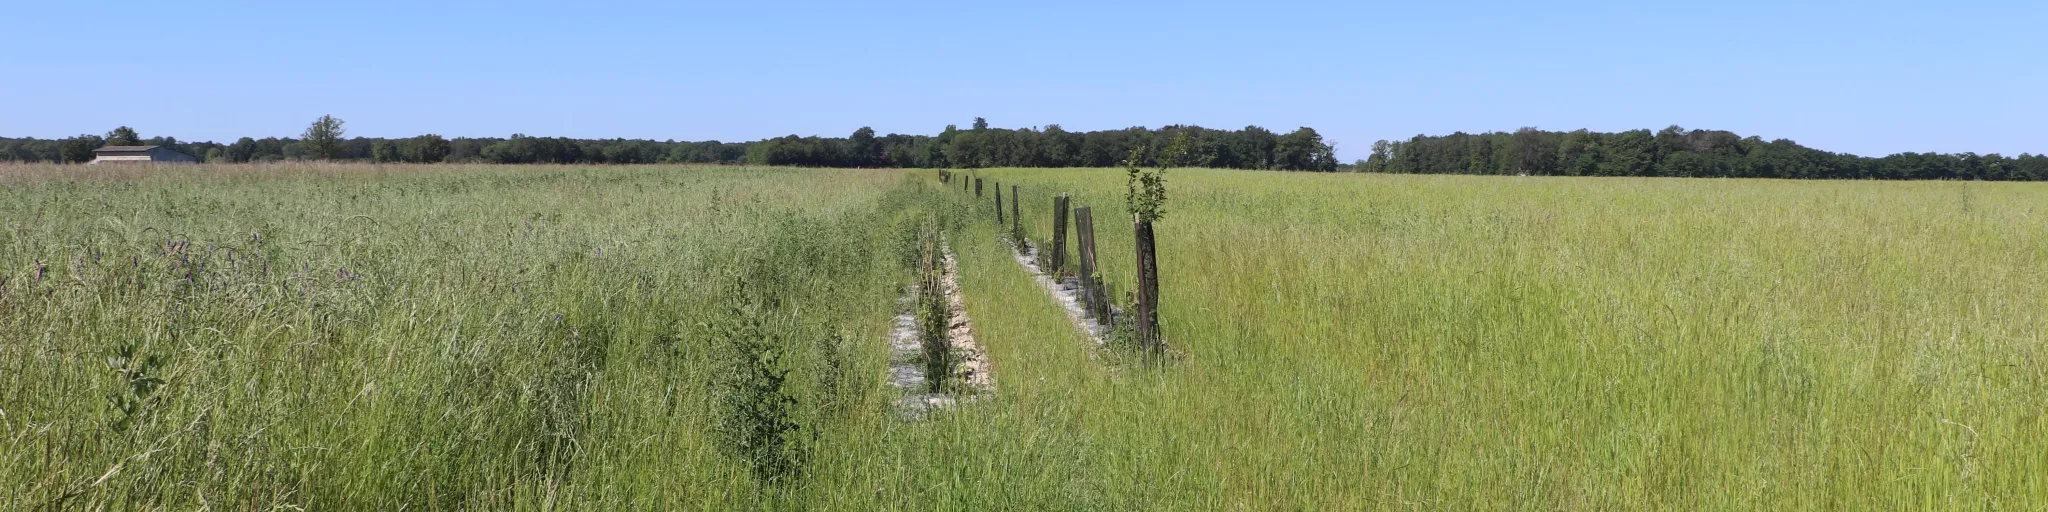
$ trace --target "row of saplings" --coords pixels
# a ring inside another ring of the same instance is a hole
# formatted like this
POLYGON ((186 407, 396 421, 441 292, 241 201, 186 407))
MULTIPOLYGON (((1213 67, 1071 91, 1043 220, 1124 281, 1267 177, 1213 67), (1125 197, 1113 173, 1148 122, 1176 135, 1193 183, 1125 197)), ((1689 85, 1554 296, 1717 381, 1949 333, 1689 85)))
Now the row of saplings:
POLYGON ((947 392, 960 358, 953 350, 949 338, 951 314, 944 281, 945 265, 936 219, 928 217, 919 233, 919 252, 918 273, 920 281, 915 299, 920 347, 928 391, 934 393, 947 392))
MULTIPOLYGON (((831 332, 824 317, 807 321, 792 300, 810 286, 788 270, 806 267, 807 279, 836 279, 865 271, 850 258, 819 260, 805 255, 842 249, 824 247, 847 241, 815 236, 815 231, 793 227, 817 222, 868 225, 868 219, 852 218, 790 219, 768 239, 769 244, 742 258, 723 313, 698 326, 723 353, 727 366, 715 385, 721 413, 715 427, 729 456, 745 461, 764 493, 776 495, 801 478, 812 444, 819 442, 820 425, 807 425, 799 417, 820 420, 852 412, 842 410, 858 401, 847 395, 866 387, 847 362, 848 340, 831 332), (801 398, 789 384, 802 377, 791 371, 798 366, 815 366, 804 371, 817 380, 816 393, 801 398)), ((1072 210, 1079 261, 1066 260, 1067 196, 1055 197, 1055 227, 1050 251, 1040 251, 1038 266, 1060 280, 1078 284, 1089 314, 1097 323, 1112 327, 1102 342, 1150 357, 1168 352, 1158 330, 1158 282, 1152 224, 1162 216, 1165 168, 1184 153, 1185 140, 1176 140, 1160 157, 1160 169, 1139 169, 1143 148, 1133 150, 1126 166, 1129 177, 1128 208, 1133 217, 1138 275, 1136 292, 1128 295, 1121 306, 1114 306, 1096 261, 1092 212, 1087 206, 1072 210)), ((948 392, 961 358, 948 341, 951 305, 946 293, 944 252, 939 225, 942 217, 928 214, 917 232, 914 264, 920 281, 915 304, 926 377, 932 392, 948 392)), ((1009 216, 997 209, 999 225, 1008 219, 1010 241, 1024 253, 1032 246, 1016 218, 1021 209, 1017 187, 1012 187, 1009 216)), ((964 183, 980 197, 983 181, 977 177, 964 183)), ((950 184, 957 175, 941 170, 941 179, 950 184)), ((884 199, 915 202, 905 196, 884 199)), ((850 227, 827 232, 857 232, 850 227)))
MULTIPOLYGON (((864 387, 846 369, 846 340, 809 321, 790 325, 794 306, 776 298, 800 284, 788 281, 782 258, 805 252, 795 247, 776 247, 749 260, 721 320, 700 325, 725 352, 729 367, 716 387, 723 412, 716 426, 728 454, 746 462, 764 492, 775 494, 801 477, 812 444, 821 432, 797 422, 797 416, 836 415, 848 402, 841 392, 864 387), (820 410, 803 415, 797 410, 806 408, 788 386, 792 376, 788 350, 817 351, 819 388, 820 410)), ((1111 327, 1103 342, 1151 360, 1168 352, 1158 329, 1158 283, 1153 224, 1163 214, 1165 170, 1184 152, 1185 138, 1177 140, 1161 154, 1159 169, 1139 169, 1144 148, 1133 149, 1126 166, 1129 177, 1128 210, 1132 213, 1137 262, 1137 290, 1115 307, 1096 261, 1092 209, 1083 207, 1072 210, 1079 261, 1065 259, 1069 200, 1064 194, 1054 199, 1055 226, 1050 251, 1038 251, 1038 266, 1060 281, 1078 284, 1089 315, 1096 323, 1111 327)), ((953 392, 952 378, 962 359, 949 342, 951 303, 946 294, 944 251, 937 216, 927 215, 918 232, 915 265, 920 280, 915 305, 925 373, 930 392, 953 392)), ((1010 214, 1004 217, 998 196, 998 224, 1009 223, 1008 238, 1019 251, 1028 252, 1032 246, 1016 217, 1021 211, 1018 188, 1012 185, 1010 214)), ((818 238, 782 232, 772 245, 820 243, 818 238)), ((983 179, 975 178, 962 185, 981 197, 983 179)), ((824 275, 838 275, 853 269, 820 269, 824 275)), ((957 174, 941 170, 942 181, 950 183, 957 174)))
MULTIPOLYGON (((1011 184, 1006 217, 1002 185, 992 182, 997 224, 1008 226, 1007 239, 1018 251, 1029 253, 1033 248, 1049 245, 1050 250, 1036 250, 1037 265, 1058 282, 1076 284, 1087 314, 1097 323, 1110 328, 1101 342, 1145 357, 1167 355, 1168 348, 1159 330, 1159 284, 1154 223, 1163 216, 1166 196, 1164 181, 1166 170, 1187 153, 1187 141, 1184 133, 1158 155, 1159 168, 1149 169, 1139 167, 1146 148, 1134 148, 1125 163, 1128 179, 1127 210, 1132 214, 1136 265, 1136 290, 1126 295, 1121 305, 1114 305, 1097 258, 1091 207, 1071 208, 1078 262, 1066 259, 1070 204, 1070 197, 1064 193, 1053 197, 1053 227, 1049 244, 1034 245, 1025 233, 1021 221, 1021 187, 1011 184)), ((985 196, 983 178, 962 179, 962 192, 971 191, 977 199, 985 196)), ((951 183, 958 174, 948 170, 940 170, 941 183, 951 183)), ((949 356, 927 351, 928 361, 950 361, 949 356)), ((938 331, 936 343, 944 344, 943 331, 938 331)), ((929 366, 942 371, 950 366, 929 366)))

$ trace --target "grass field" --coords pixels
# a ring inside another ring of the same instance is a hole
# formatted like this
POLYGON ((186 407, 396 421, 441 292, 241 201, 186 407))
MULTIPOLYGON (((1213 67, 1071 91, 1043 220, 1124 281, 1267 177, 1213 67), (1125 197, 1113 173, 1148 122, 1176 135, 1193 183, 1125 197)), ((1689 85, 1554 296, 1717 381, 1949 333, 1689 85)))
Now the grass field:
MULTIPOLYGON (((643 508, 988 509, 2036 509, 2048 502, 2048 379, 2039 348, 2048 319, 2048 203, 2039 184, 1388 176, 1173 170, 1159 239, 1165 337, 1183 356, 1154 366, 1094 349, 998 243, 991 202, 937 183, 929 172, 665 167, 392 167, 312 165, 105 171, 44 166, 0 167, 0 489, 0 509, 68 508, 561 509, 643 508), (890 414, 884 334, 910 269, 902 261, 906 226, 932 213, 948 224, 977 341, 990 351, 998 395, 917 423, 890 414), (732 374, 765 358, 779 373, 786 402, 732 402, 732 374), (768 450, 734 435, 735 412, 766 406, 796 426, 768 450), (759 460, 799 468, 767 484, 759 460)), ((997 169, 966 173, 1024 186, 1026 231, 1046 237, 1054 191, 1096 208, 1104 271, 1118 290, 1130 289, 1132 250, 1120 170, 997 169)))

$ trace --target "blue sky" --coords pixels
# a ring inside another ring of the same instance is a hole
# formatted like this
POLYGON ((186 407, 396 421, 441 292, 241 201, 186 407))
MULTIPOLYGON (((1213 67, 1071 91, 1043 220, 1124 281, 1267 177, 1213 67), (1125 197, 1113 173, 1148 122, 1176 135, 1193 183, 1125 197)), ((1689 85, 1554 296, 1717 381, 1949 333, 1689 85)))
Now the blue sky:
POLYGON ((881 132, 930 133, 983 116, 999 127, 1062 125, 1071 131, 1188 123, 1218 127, 1318 128, 1346 161, 1365 156, 1373 140, 1534 126, 1551 129, 1715 128, 1868 156, 1904 151, 2048 153, 2048 2, 1758 2, 1090 2, 581 2, 116 2, 15 2, 0 13, 0 136, 60 137, 132 125, 145 135, 228 142, 240 136, 294 136, 322 113, 346 119, 351 136, 504 136, 514 133, 568 137, 749 140, 788 134, 842 136, 865 124, 881 132))

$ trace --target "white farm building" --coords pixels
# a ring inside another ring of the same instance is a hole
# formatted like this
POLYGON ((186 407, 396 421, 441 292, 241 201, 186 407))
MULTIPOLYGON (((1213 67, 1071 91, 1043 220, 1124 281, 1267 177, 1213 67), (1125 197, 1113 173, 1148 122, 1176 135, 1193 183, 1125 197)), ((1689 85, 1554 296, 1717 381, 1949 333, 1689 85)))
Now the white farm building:
POLYGON ((107 146, 94 150, 95 158, 87 165, 96 165, 104 163, 198 163, 198 158, 167 147, 153 145, 149 146, 107 146))

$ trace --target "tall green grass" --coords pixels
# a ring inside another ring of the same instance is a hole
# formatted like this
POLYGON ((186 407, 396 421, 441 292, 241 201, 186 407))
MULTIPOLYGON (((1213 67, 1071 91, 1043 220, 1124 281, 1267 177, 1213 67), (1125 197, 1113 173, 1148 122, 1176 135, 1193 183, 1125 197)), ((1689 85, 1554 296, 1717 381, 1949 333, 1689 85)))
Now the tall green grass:
MULTIPOLYGON (((0 166, 0 490, 0 508, 757 509, 2033 509, 2048 503, 2048 376, 2040 363, 2048 244, 2041 185, 1342 175, 1181 170, 1169 172, 1167 214, 1158 225, 1164 336, 1182 356, 1165 364, 1139 364, 1093 347, 1013 260, 984 200, 915 172, 665 167, 245 166, 105 170, 0 166), (912 422, 890 413, 884 335, 916 255, 916 225, 938 216, 959 259, 967 308, 1000 382, 995 396, 912 422)), ((1130 290, 1132 252, 1120 171, 998 169, 977 174, 1023 185, 1026 231, 1046 236, 1054 192, 1096 209, 1101 261, 1116 290, 1130 290)))
MULTIPOLYGON (((2038 184, 1362 176, 1178 170, 1169 175, 1168 215, 1159 225, 1165 336, 1188 357, 1164 369, 1135 368, 1107 378, 1075 343, 1045 343, 1048 326, 1005 324, 1001 316, 975 311, 985 334, 1026 422, 1078 424, 1073 444, 1093 447, 1091 482, 1122 505, 1168 508, 1449 508, 1757 509, 2034 508, 2048 502, 2048 370, 2041 362, 2048 275, 2048 205, 2038 184)), ((1024 186, 1027 231, 1045 237, 1053 193, 1072 192, 1075 205, 1095 205, 1105 273, 1127 291, 1131 280, 1130 229, 1120 219, 1124 178, 1113 170, 1003 170, 980 174, 1024 186)), ((1011 276, 985 276, 968 287, 969 297, 998 312, 1041 299, 1011 276)), ((968 249, 974 266, 1001 266, 985 249, 968 249)))
POLYGON ((888 354, 876 344, 904 275, 891 253, 889 227, 907 206, 903 178, 895 172, 688 168, 278 166, 170 168, 105 176, 73 168, 12 168, 0 197, 0 263, 6 289, 0 316, 0 508, 270 508, 292 506, 335 509, 694 508, 801 501, 810 485, 760 478, 765 459, 746 447, 751 406, 798 427, 775 432, 823 482, 867 444, 847 440, 887 420, 879 376, 888 354), (765 357, 775 385, 732 381, 749 355, 765 357), (749 399, 744 388, 778 395, 749 399))

